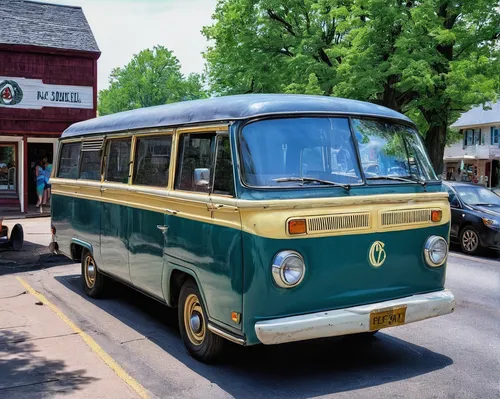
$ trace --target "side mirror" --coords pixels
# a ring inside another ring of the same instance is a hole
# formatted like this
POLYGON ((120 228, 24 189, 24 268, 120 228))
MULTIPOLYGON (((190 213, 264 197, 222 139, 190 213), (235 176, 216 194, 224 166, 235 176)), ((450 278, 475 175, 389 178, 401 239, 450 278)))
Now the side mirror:
POLYGON ((209 185, 210 181, 210 170, 207 168, 196 168, 194 171, 194 179, 193 177, 194 185, 198 188, 205 188, 208 190, 209 185))
POLYGON ((458 199, 457 200, 456 196, 451 197, 453 198, 449 198, 450 206, 455 208, 459 208, 460 206, 458 199))

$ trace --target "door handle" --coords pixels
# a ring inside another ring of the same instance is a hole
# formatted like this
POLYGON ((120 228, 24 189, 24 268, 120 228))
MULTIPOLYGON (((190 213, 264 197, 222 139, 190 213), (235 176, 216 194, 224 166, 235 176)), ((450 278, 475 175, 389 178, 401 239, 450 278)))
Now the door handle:
POLYGON ((106 190, 106 188, 101 188, 100 190, 101 192, 105 192, 106 190))
POLYGON ((215 211, 222 208, 225 205, 219 204, 207 204, 207 211, 215 211))
POLYGON ((168 230, 168 226, 162 225, 157 225, 157 227, 160 231, 165 232, 168 230))
POLYGON ((170 214, 175 215, 179 212, 178 211, 170 209, 165 209, 165 213, 166 212, 170 214))

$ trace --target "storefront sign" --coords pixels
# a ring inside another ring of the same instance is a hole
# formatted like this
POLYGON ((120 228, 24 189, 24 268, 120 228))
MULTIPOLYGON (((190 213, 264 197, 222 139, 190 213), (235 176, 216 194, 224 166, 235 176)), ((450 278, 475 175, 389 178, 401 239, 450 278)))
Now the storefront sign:
POLYGON ((39 109, 46 107, 79 108, 90 109, 94 108, 93 101, 93 87, 79 86, 72 86, 45 84, 42 80, 21 78, 3 77, 0 76, 0 107, 39 109))

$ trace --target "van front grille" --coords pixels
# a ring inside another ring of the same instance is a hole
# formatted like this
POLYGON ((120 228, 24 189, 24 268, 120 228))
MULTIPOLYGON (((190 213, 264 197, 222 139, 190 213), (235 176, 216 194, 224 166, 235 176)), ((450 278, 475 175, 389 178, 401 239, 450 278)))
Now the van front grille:
POLYGON ((391 211, 383 212, 381 220, 383 227, 389 226, 400 225, 406 225, 426 223, 431 223, 431 209, 416 209, 412 210, 391 211))
POLYGON ((337 231, 346 231, 366 229, 370 228, 370 213, 356 213, 354 214, 344 214, 313 217, 307 218, 307 229, 309 234, 337 231))

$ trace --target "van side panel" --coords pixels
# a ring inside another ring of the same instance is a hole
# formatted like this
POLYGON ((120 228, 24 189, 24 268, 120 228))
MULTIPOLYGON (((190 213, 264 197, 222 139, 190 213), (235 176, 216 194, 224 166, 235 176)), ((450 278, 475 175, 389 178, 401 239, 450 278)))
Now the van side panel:
POLYGON ((128 236, 128 206, 105 202, 99 204, 101 208, 101 253, 102 261, 98 266, 105 272, 113 275, 126 282, 130 282, 128 236))
POLYGON ((129 224, 128 235, 130 274, 132 284, 137 287, 164 301, 162 286, 162 281, 164 262, 163 254, 164 250, 164 234, 157 226, 164 226, 164 214, 137 208, 128 207, 128 222, 129 224))
POLYGON ((67 195, 62 195, 57 193, 63 186, 53 184, 51 211, 52 211, 52 223, 56 229, 57 242, 61 251, 70 257, 71 253, 71 247, 72 239, 77 239, 90 244, 93 248, 94 256, 98 265, 101 265, 100 250, 100 230, 101 226, 100 213, 100 201, 74 197, 67 195))

